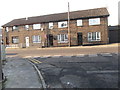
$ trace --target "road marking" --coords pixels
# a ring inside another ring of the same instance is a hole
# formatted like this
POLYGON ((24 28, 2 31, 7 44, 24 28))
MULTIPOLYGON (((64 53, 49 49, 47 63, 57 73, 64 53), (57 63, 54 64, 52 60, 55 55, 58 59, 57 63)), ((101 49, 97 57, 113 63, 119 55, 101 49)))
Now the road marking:
POLYGON ((42 84, 43 88, 48 88, 45 86, 47 86, 43 77, 41 72, 36 66, 33 62, 32 64, 29 60, 29 63, 33 65, 36 70, 37 71, 40 78, 40 80, 42 84))
POLYGON ((31 58, 29 58, 30 61, 37 64, 43 63, 38 60, 31 58))
POLYGON ((33 56, 33 58, 37 58, 41 56, 33 56))
POLYGON ((118 73, 120 71, 116 70, 106 70, 102 71, 87 71, 88 74, 93 74, 91 73, 95 74, 96 72, 96 74, 107 73, 118 73))
POLYGON ((26 56, 23 58, 31 58, 33 56, 26 56))
POLYGON ((95 54, 90 54, 87 56, 92 57, 97 57, 99 55, 95 54))
POLYGON ((52 56, 52 58, 58 58, 62 56, 63 55, 56 55, 52 56))
POLYGON ((71 58, 73 56, 62 56, 66 58, 71 58))
POLYGON ((112 56, 112 54, 110 53, 101 53, 102 56, 112 56))
POLYGON ((84 54, 77 54, 76 57, 84 57, 86 55, 84 54))
POLYGON ((40 57, 41 58, 48 58, 46 57, 42 57, 44 56, 40 57))

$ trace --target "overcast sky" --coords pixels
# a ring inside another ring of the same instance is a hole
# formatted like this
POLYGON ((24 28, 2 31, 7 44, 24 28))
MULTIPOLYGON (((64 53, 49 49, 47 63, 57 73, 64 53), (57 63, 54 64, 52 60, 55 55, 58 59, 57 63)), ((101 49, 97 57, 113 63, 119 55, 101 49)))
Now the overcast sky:
POLYGON ((70 4, 70 11, 83 10, 96 8, 107 7, 110 14, 109 21, 109 25, 117 25, 118 23, 118 1, 120 1, 120 0, 0 0, 0 26, 1 26, 14 19, 22 18, 26 17, 37 16, 49 14, 58 13, 67 12, 68 8, 67 7, 67 2, 71 3, 70 4))

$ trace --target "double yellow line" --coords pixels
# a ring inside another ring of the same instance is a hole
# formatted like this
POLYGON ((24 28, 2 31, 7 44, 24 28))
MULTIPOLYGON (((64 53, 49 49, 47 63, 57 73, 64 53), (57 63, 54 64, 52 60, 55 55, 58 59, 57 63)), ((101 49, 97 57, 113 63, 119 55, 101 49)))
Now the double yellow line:
POLYGON ((33 63, 34 63, 38 64, 43 63, 38 60, 31 58, 28 59, 33 63))

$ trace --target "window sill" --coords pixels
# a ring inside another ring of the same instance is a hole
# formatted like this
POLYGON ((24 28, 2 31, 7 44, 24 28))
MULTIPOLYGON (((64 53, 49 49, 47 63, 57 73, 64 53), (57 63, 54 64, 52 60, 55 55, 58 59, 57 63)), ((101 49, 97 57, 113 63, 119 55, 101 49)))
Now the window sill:
POLYGON ((96 24, 94 25, 88 25, 91 26, 100 26, 102 24, 96 24))
POLYGON ((68 41, 64 41, 66 42, 57 42, 60 43, 68 43, 68 41))
POLYGON ((76 26, 79 27, 84 27, 82 26, 76 26))
POLYGON ((98 42, 102 40, 100 40, 90 40, 87 42, 98 42))
POLYGON ((33 44, 38 44, 42 42, 40 42, 33 42, 33 44))
POLYGON ((65 28, 69 28, 67 27, 57 27, 60 29, 65 28))

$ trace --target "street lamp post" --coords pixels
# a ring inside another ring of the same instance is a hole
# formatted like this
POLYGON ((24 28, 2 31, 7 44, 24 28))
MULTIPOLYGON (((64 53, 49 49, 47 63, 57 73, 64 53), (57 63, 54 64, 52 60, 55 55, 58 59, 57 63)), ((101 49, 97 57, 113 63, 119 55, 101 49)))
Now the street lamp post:
POLYGON ((70 12, 69 1, 68 4, 68 32, 69 44, 69 48, 71 45, 71 41, 70 28, 70 12))

